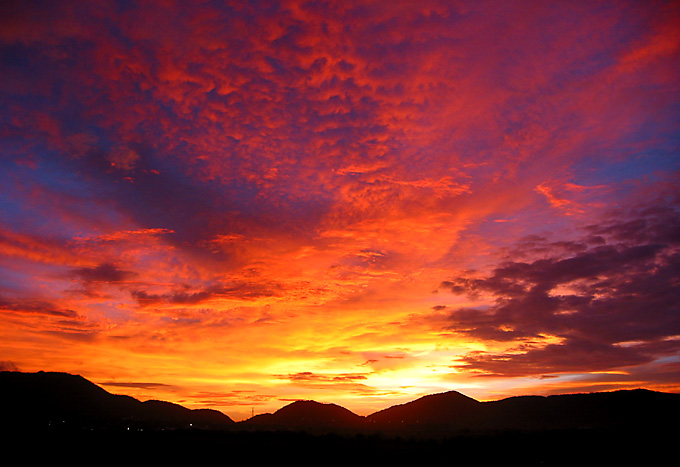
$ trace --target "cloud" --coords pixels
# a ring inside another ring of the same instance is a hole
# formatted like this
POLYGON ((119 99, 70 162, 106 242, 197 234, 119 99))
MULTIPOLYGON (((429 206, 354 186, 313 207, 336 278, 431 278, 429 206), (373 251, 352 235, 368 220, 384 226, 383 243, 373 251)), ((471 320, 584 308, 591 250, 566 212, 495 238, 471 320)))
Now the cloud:
POLYGON ((283 375, 279 375, 280 379, 288 380, 294 386, 308 389, 333 390, 338 390, 353 392, 366 395, 376 393, 376 389, 369 385, 363 383, 368 379, 369 373, 342 373, 336 374, 305 372, 283 375))
POLYGON ((349 374, 331 375, 327 375, 309 372, 302 372, 298 373, 286 375, 288 380, 298 382, 328 382, 332 383, 353 382, 359 380, 365 380, 367 377, 363 374, 349 374))
POLYGON ((15 259, 28 260, 34 262, 40 262, 48 264, 62 264, 66 262, 77 263, 79 260, 78 256, 65 244, 57 239, 35 234, 30 234, 14 231, 0 224, 0 245, 2 249, 0 254, 15 259))
POLYGON ((586 236, 576 243, 589 246, 569 255, 556 245, 537 239, 531 246, 542 243, 546 252, 553 248, 553 254, 528 262, 511 261, 497 267, 486 277, 463 276, 442 283, 440 287, 456 294, 467 294, 474 298, 489 297, 494 300, 488 306, 436 310, 446 330, 462 336, 499 342, 515 343, 513 348, 501 353, 477 351, 460 358, 465 369, 500 375, 523 375, 557 372, 599 370, 637 365, 650 362, 662 355, 671 355, 680 349, 680 309, 680 287, 676 279, 680 274, 680 214, 673 209, 637 211, 637 217, 588 226, 586 236), (592 233, 606 240, 604 245, 589 245, 587 240, 592 233))
MULTIPOLYGON (((621 348, 608 344, 587 339, 569 338, 560 344, 536 345, 530 344, 524 345, 505 353, 470 352, 456 362, 462 364, 456 368, 483 376, 493 376, 518 377, 542 375, 553 373, 588 373, 635 366, 652 362, 656 357, 630 348, 621 348)), ((678 342, 675 350, 680 349, 680 342, 678 342)))
POLYGON ((140 158, 139 154, 132 149, 123 147, 119 147, 111 151, 107 158, 110 162, 112 167, 122 170, 129 171, 134 168, 136 163, 140 158))
POLYGON ((149 390, 158 389, 167 389, 172 387, 171 385, 160 383, 136 382, 120 382, 109 381, 100 383, 105 386, 141 389, 151 389, 149 390))
POLYGON ((71 274, 81 280, 86 284, 99 283, 118 283, 125 282, 136 276, 137 274, 133 272, 120 269, 115 264, 109 263, 103 263, 93 267, 76 268, 72 270, 71 274))
POLYGON ((214 285, 204 288, 198 290, 187 287, 165 293, 150 293, 142 289, 131 290, 131 295, 138 303, 142 307, 164 303, 173 304, 199 304, 213 299, 222 298, 246 300, 252 300, 264 297, 272 297, 280 295, 283 291, 281 284, 265 281, 253 281, 249 282, 233 282, 229 284, 219 285, 214 285))
POLYGON ((0 361, 0 371, 19 371, 18 367, 15 362, 9 361, 0 361))
POLYGON ((182 292, 177 292, 169 294, 150 294, 143 290, 133 290, 131 293, 132 297, 137 300, 140 306, 147 306, 167 302, 175 304, 193 304, 202 302, 207 300, 216 295, 216 291, 210 291, 206 290, 192 293, 182 292))
MULTIPOLYGON (((534 189, 539 193, 545 196, 550 205, 555 208, 561 210, 567 215, 577 215, 586 213, 586 206, 582 205, 578 200, 572 199, 577 198, 585 192, 596 190, 602 190, 606 186, 596 186, 590 187, 582 186, 571 183, 566 183, 560 184, 552 180, 550 181, 541 183, 534 189)), ((588 198, 592 198, 591 194, 588 198)))
POLYGON ((101 323, 90 320, 87 314, 62 305, 49 300, 31 299, 24 298, 8 299, 0 297, 0 319, 7 330, 6 338, 9 342, 13 342, 17 335, 34 336, 29 339, 34 339, 38 336, 38 343, 46 339, 52 341, 54 345, 59 346, 53 339, 86 342, 91 342, 98 338, 101 332, 106 326, 101 323))
POLYGON ((58 305, 45 301, 25 299, 15 300, 9 300, 0 298, 0 310, 10 312, 25 314, 32 314, 52 316, 53 317, 66 318, 70 320, 79 320, 83 318, 79 313, 73 310, 63 308, 58 305))
POLYGON ((154 229, 142 229, 130 231, 118 231, 106 234, 98 235, 90 237, 83 236, 76 238, 80 242, 91 242, 102 243, 117 242, 134 241, 138 242, 150 238, 167 234, 172 234, 174 231, 167 229, 158 228, 154 229))

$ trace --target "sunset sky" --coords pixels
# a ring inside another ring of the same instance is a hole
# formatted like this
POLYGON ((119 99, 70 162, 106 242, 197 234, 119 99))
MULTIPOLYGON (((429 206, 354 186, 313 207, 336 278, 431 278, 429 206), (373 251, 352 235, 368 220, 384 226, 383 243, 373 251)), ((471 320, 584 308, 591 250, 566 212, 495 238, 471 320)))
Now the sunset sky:
POLYGON ((680 1, 400 1, 396 0, 252 1, 2 1, 0 25, 0 370, 61 371, 82 375, 113 393, 171 401, 193 408, 216 408, 236 420, 277 409, 298 398, 337 403, 362 415, 430 393, 456 390, 482 401, 522 394, 551 394, 641 387, 680 393, 680 1))

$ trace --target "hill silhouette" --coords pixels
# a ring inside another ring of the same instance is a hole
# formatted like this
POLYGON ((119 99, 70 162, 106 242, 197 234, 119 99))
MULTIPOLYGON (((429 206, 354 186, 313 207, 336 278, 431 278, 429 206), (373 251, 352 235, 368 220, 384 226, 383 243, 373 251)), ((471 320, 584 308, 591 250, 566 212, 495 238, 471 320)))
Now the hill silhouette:
POLYGON ((101 429, 106 428, 163 428, 222 428, 234 425, 234 421, 219 411, 205 409, 191 410, 176 404, 160 401, 150 401, 142 402, 129 396, 112 394, 80 376, 54 372, 23 373, 15 372, 0 372, 0 402, 3 406, 4 421, 12 426, 37 429, 56 428, 68 429, 79 428, 101 429))
POLYGON ((369 424, 385 428, 400 428, 412 426, 435 425, 444 425, 461 428, 467 427, 479 412, 482 403, 455 391, 429 395, 408 403, 391 407, 375 413, 367 417, 369 424))
POLYGON ((663 393, 640 389, 597 393, 544 396, 522 396, 487 402, 479 402, 455 391, 423 397, 415 401, 385 409, 367 417, 367 422, 376 428, 398 434, 449 435, 465 432, 531 431, 601 429, 634 430, 666 426, 669 418, 680 416, 680 394, 663 393))
POLYGON ((306 431, 312 433, 378 433, 389 436, 415 436, 430 438, 453 436, 464 433, 535 432, 594 429, 640 431, 666 427, 668 421, 680 418, 680 394, 664 393, 641 389, 582 394, 513 397, 491 402, 481 402, 454 391, 425 396, 407 403, 390 407, 365 417, 360 416, 341 406, 307 400, 293 402, 270 414, 262 414, 238 423, 219 411, 206 409, 191 410, 176 404, 160 401, 140 401, 128 396, 112 394, 80 376, 63 373, 43 372, 34 373, 0 372, 0 397, 4 421, 16 427, 33 428, 74 428, 197 429, 257 431, 306 431))
POLYGON ((307 400, 300 400, 283 407, 272 414, 261 414, 240 423, 242 427, 260 429, 265 428, 270 430, 277 429, 289 429, 321 431, 332 431, 352 429, 356 430, 361 429, 365 426, 365 418, 354 413, 343 407, 336 405, 307 400))
POLYGON ((230 453, 248 453, 254 462, 277 462, 287 459, 317 464, 332 459, 339 462, 439 462, 443 459, 478 465, 496 465, 509 462, 529 466, 614 465, 658 465, 673 453, 679 433, 676 421, 680 415, 680 395, 642 390, 548 396, 520 396, 489 402, 480 402, 454 391, 430 395, 362 417, 338 405, 307 401, 295 401, 270 414, 263 414, 235 424, 228 416, 213 410, 190 410, 179 405, 161 401, 141 402, 129 396, 114 395, 81 377, 63 373, 34 373, 0 372, 0 431, 7 447, 28 443, 41 448, 25 451, 28 460, 82 459, 89 462, 105 453, 108 461, 127 462, 208 462, 230 453))

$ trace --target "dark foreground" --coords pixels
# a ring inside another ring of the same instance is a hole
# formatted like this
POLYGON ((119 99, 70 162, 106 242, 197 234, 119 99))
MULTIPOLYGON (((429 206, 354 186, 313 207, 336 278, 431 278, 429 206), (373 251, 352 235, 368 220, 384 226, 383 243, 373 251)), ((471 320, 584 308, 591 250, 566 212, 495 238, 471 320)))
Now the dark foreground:
POLYGON ((587 466, 670 465, 667 459, 675 460, 680 436, 680 395, 638 390, 542 397, 524 396, 482 403, 455 391, 430 395, 362 417, 342 407, 310 401, 295 401, 271 414, 262 414, 237 423, 218 410, 193 410, 163 401, 139 401, 128 396, 111 394, 80 376, 57 373, 34 373, 0 372, 0 442, 6 459, 17 458, 10 465, 227 465, 231 464, 250 465, 400 465, 587 466))
POLYGON ((201 465, 254 464, 281 462, 297 465, 352 464, 366 465, 372 462, 382 466, 389 462, 443 465, 502 465, 507 462, 523 466, 612 465, 663 465, 663 460, 676 452, 678 440, 675 434, 657 429, 644 429, 633 432, 612 430, 577 430, 524 433, 520 432, 464 434, 440 439, 425 439, 385 436, 379 433, 348 435, 315 435, 303 432, 283 431, 260 432, 183 430, 161 431, 33 431, 10 432, 5 438, 5 455, 18 451, 24 464, 34 465, 38 462, 66 461, 72 464, 124 464, 160 463, 201 465))

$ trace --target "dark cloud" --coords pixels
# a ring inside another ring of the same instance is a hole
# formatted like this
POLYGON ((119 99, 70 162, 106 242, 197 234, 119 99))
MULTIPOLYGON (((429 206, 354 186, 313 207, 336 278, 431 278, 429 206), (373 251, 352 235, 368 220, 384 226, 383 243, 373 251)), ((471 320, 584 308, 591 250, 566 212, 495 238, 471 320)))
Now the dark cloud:
POLYGON ((13 300, 0 299, 0 314, 9 313, 22 316, 22 327, 31 331, 64 339, 76 341, 92 341, 98 337, 101 330, 98 325, 89 321, 86 316, 73 310, 61 307, 47 301, 25 299, 13 300))
POLYGON ((137 300, 137 301, 140 306, 148 306, 165 302, 175 304, 193 304, 202 302, 209 299, 215 295, 215 291, 204 290, 204 291, 190 293, 184 292, 179 292, 164 294, 150 294, 143 290, 135 290, 131 291, 132 297, 137 300))
MULTIPOLYGON (((508 262, 498 267, 485 277, 461 277, 443 282, 440 287, 458 294, 466 293, 474 297, 492 296, 496 299, 489 307, 459 308, 448 312, 438 309, 445 318, 444 329, 460 335, 490 340, 521 344, 511 352, 498 354, 475 352, 467 354, 461 360, 468 368, 489 374, 522 375, 556 372, 600 370, 648 363, 662 355, 671 355, 680 349, 680 285, 679 214, 674 209, 637 212, 642 217, 587 228, 590 233, 607 240, 606 244, 591 246, 570 256, 562 256, 564 249, 555 247, 553 256, 527 262, 508 262)), ((532 250, 540 242, 547 251, 552 247, 546 240, 534 239, 532 250)))
POLYGON ((83 281, 85 284, 98 283, 118 283, 127 281, 136 276, 136 273, 120 269, 116 265, 109 263, 103 263, 95 267, 78 268, 71 271, 72 275, 83 281))
MULTIPOLYGON (((619 347, 595 341, 576 338, 569 338, 562 343, 543 346, 535 346, 531 344, 520 346, 511 353, 492 354, 481 352, 470 352, 460 359, 466 369, 484 376, 519 376, 542 375, 548 373, 606 371, 615 368, 632 366, 649 363, 654 359, 653 355, 642 353, 638 349, 619 347)), ((680 351, 680 342, 676 348, 680 351)))
POLYGON ((171 388, 172 386, 166 384, 160 383, 136 382, 113 382, 112 381, 100 383, 105 386, 128 388, 143 389, 162 389, 171 388))
POLYGON ((76 311, 60 307, 49 302, 37 300, 24 299, 18 300, 5 300, 0 297, 0 310, 21 313, 43 315, 47 315, 55 317, 66 318, 77 320, 83 318, 76 311))
POLYGON ((219 297, 244 299, 244 300, 275 296, 282 292, 282 287, 279 283, 267 282, 262 283, 256 282, 239 282, 228 285, 217 285, 204 288, 196 291, 188 290, 177 290, 166 293, 150 293, 142 289, 130 291, 132 296, 137 301, 140 306, 150 306, 161 303, 180 304, 184 304, 188 305, 201 303, 219 297))
POLYGON ((15 362, 9 361, 0 361, 0 371, 19 371, 18 367, 15 362))

